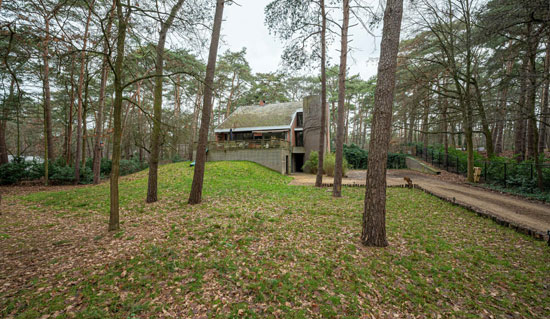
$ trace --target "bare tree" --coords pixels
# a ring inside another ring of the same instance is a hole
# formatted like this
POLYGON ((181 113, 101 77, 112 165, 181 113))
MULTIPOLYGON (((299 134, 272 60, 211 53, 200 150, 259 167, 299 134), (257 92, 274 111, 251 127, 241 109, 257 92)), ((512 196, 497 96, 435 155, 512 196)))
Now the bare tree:
POLYGON ((210 46, 205 78, 202 115, 197 148, 193 181, 188 203, 193 205, 201 202, 202 198, 202 191, 206 158, 206 149, 210 122, 212 110, 213 83, 215 72, 217 54, 224 8, 225 0, 217 0, 211 41, 210 46))
POLYGON ((154 114, 153 129, 151 139, 151 149, 148 182, 148 187, 146 201, 149 203, 157 201, 157 189, 158 169, 160 150, 160 146, 162 115, 163 83, 164 51, 167 33, 173 22, 177 13, 183 5, 184 0, 179 0, 172 8, 166 21, 161 22, 161 28, 158 41, 156 48, 156 55, 155 68, 156 72, 154 92, 154 103, 153 101, 154 114))
POLYGON ((384 22, 380 56, 378 68, 378 79, 375 93, 374 112, 369 149, 369 159, 366 182, 365 205, 363 215, 363 223, 361 239, 364 245, 382 247, 387 246, 385 221, 386 209, 386 179, 387 155, 391 133, 391 123, 396 73, 397 61, 403 6, 403 0, 387 0, 384 15, 384 22))
POLYGON ((326 138, 327 106, 326 66, 326 20, 327 20, 325 8, 325 0, 320 0, 321 18, 321 89, 321 124, 319 142, 319 148, 318 167, 315 185, 317 187, 321 187, 322 183, 324 159, 325 147, 326 138))
POLYGON ((549 33, 549 37, 546 44, 545 56, 544 69, 544 80, 542 97, 541 108, 542 114, 541 121, 539 129, 539 141, 538 145, 539 153, 543 153, 545 148, 547 144, 547 128, 550 124, 549 94, 550 82, 550 31, 549 33))
POLYGON ((112 25, 115 12, 116 3, 114 0, 110 11, 104 36, 103 52, 103 56, 100 85, 98 106, 96 119, 95 132, 95 137, 93 153, 93 162, 92 166, 93 174, 93 183, 97 185, 100 181, 102 151, 102 147, 101 143, 103 138, 103 117, 105 102, 105 95, 107 80, 109 72, 108 56, 109 52, 109 41, 110 41, 112 25))
POLYGON ((116 12, 118 23, 116 57, 114 65, 114 81, 115 97, 113 105, 113 122, 114 126, 113 137, 113 141, 112 166, 110 180, 110 206, 109 231, 115 231, 119 229, 119 182, 121 150, 122 123, 121 118, 124 86, 123 85, 123 68, 125 49, 125 43, 128 23, 131 13, 131 6, 128 5, 126 14, 123 13, 123 6, 120 0, 116 0, 116 12))
POLYGON ((83 154, 82 149, 82 133, 83 127, 82 123, 83 96, 83 89, 85 73, 85 68, 87 63, 86 52, 87 47, 88 31, 92 13, 93 6, 95 1, 92 1, 89 6, 87 20, 85 25, 85 29, 81 54, 81 60, 79 80, 77 89, 78 91, 77 96, 78 100, 77 115, 77 135, 76 139, 77 141, 75 161, 75 170, 74 183, 77 184, 80 182, 80 161, 83 154))
POLYGON ((350 12, 349 0, 343 0, 343 21, 341 39, 341 43, 340 62, 338 84, 338 98, 337 121, 337 130, 335 147, 336 147, 334 175, 333 190, 333 197, 341 197, 341 193, 343 169, 343 147, 345 135, 348 132, 344 132, 345 124, 345 87, 347 66, 348 40, 349 18, 349 10, 350 12))

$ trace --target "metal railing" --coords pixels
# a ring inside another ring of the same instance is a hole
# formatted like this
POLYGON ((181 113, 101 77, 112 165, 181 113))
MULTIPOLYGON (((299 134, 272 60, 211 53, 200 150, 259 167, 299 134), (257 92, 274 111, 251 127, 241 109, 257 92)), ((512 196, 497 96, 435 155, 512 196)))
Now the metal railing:
MULTIPOLYGON (((526 162, 522 163, 514 163, 502 161, 474 160, 474 167, 481 167, 480 183, 497 184, 507 188, 511 187, 522 188, 526 190, 533 190, 537 188, 538 170, 541 170, 543 188, 547 191, 550 190, 550 164, 538 164, 526 162)), ((456 174, 467 175, 467 161, 459 156, 447 154, 431 147, 426 148, 416 145, 416 156, 420 158, 434 166, 456 174)))

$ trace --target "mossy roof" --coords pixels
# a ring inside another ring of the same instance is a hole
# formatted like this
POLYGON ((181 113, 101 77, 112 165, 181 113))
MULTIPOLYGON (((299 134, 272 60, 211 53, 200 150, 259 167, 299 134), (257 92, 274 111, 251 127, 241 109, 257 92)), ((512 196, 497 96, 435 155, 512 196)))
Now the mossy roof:
POLYGON ((289 102, 285 103, 267 104, 263 106, 255 105, 242 106, 238 108, 221 124, 215 129, 220 130, 224 130, 242 128, 277 127, 284 126, 290 126, 294 115, 298 111, 302 109, 302 102, 289 102))

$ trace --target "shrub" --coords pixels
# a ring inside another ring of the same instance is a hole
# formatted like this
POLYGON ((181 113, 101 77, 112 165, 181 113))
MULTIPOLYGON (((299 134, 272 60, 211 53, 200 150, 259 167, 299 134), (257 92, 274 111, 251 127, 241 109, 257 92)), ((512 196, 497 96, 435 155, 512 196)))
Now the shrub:
MULTIPOLYGON (((350 165, 351 168, 356 169, 367 169, 368 161, 368 151, 360 148, 354 144, 348 145, 344 145, 344 156, 350 165)), ((407 156, 404 154, 392 153, 388 153, 387 164, 387 168, 395 169, 406 168, 405 157, 407 156)))
MULTIPOLYGON (((25 162, 23 158, 19 158, 11 162, 0 166, 0 184, 14 184, 22 180, 35 180, 42 179, 45 173, 44 164, 35 161, 31 162, 25 162)), ((48 168, 49 180, 53 183, 67 184, 74 182, 74 167, 66 165, 64 159, 59 159, 48 162, 48 168)), ((141 162, 136 159, 130 160, 120 160, 120 175, 125 175, 140 171, 148 167, 147 162, 141 162)), ((85 166, 80 168, 80 184, 90 184, 93 180, 92 163, 92 159, 88 158, 85 166)), ((101 175, 104 177, 109 175, 111 170, 111 160, 104 158, 101 161, 101 175)))
MULTIPOLYGON (((335 154, 333 153, 327 153, 324 158, 323 167, 324 171, 327 176, 334 176, 335 162, 335 154)), ((347 160, 343 157, 343 175, 346 175, 349 167, 347 160)))
POLYGON ((19 157, 20 158, 16 158, 11 162, 7 163, 0 166, 0 184, 13 184, 21 180, 26 178, 28 174, 27 170, 29 166, 29 164, 25 162, 23 158, 19 157))
POLYGON ((122 159, 120 162, 120 175, 122 176, 134 173, 142 170, 147 168, 149 164, 145 161, 141 163, 138 159, 134 159, 126 160, 122 159))
MULTIPOLYGON (((109 175, 111 171, 112 162, 110 159, 106 158, 102 158, 101 160, 100 167, 100 174, 104 177, 105 177, 109 175)), ((91 170, 93 170, 93 158, 87 158, 86 165, 86 167, 90 169, 91 170)))
POLYGON ((313 174, 317 174, 318 168, 319 159, 319 155, 317 151, 311 151, 309 157, 309 158, 304 164, 302 168, 302 169, 307 170, 308 170, 313 174))

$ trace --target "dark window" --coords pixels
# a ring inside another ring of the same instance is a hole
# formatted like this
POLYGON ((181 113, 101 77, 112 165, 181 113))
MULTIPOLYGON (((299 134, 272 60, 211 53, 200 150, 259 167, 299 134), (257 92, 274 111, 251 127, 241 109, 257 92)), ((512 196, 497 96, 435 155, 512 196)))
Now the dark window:
POLYGON ((301 112, 297 113, 297 127, 301 128, 302 126, 303 128, 303 114, 304 113, 301 112))
POLYGON ((303 131, 295 131, 295 143, 297 147, 302 147, 304 146, 303 131))
POLYGON ((248 140, 252 139, 252 133, 250 132, 239 132, 237 133, 233 133, 233 140, 248 140))

